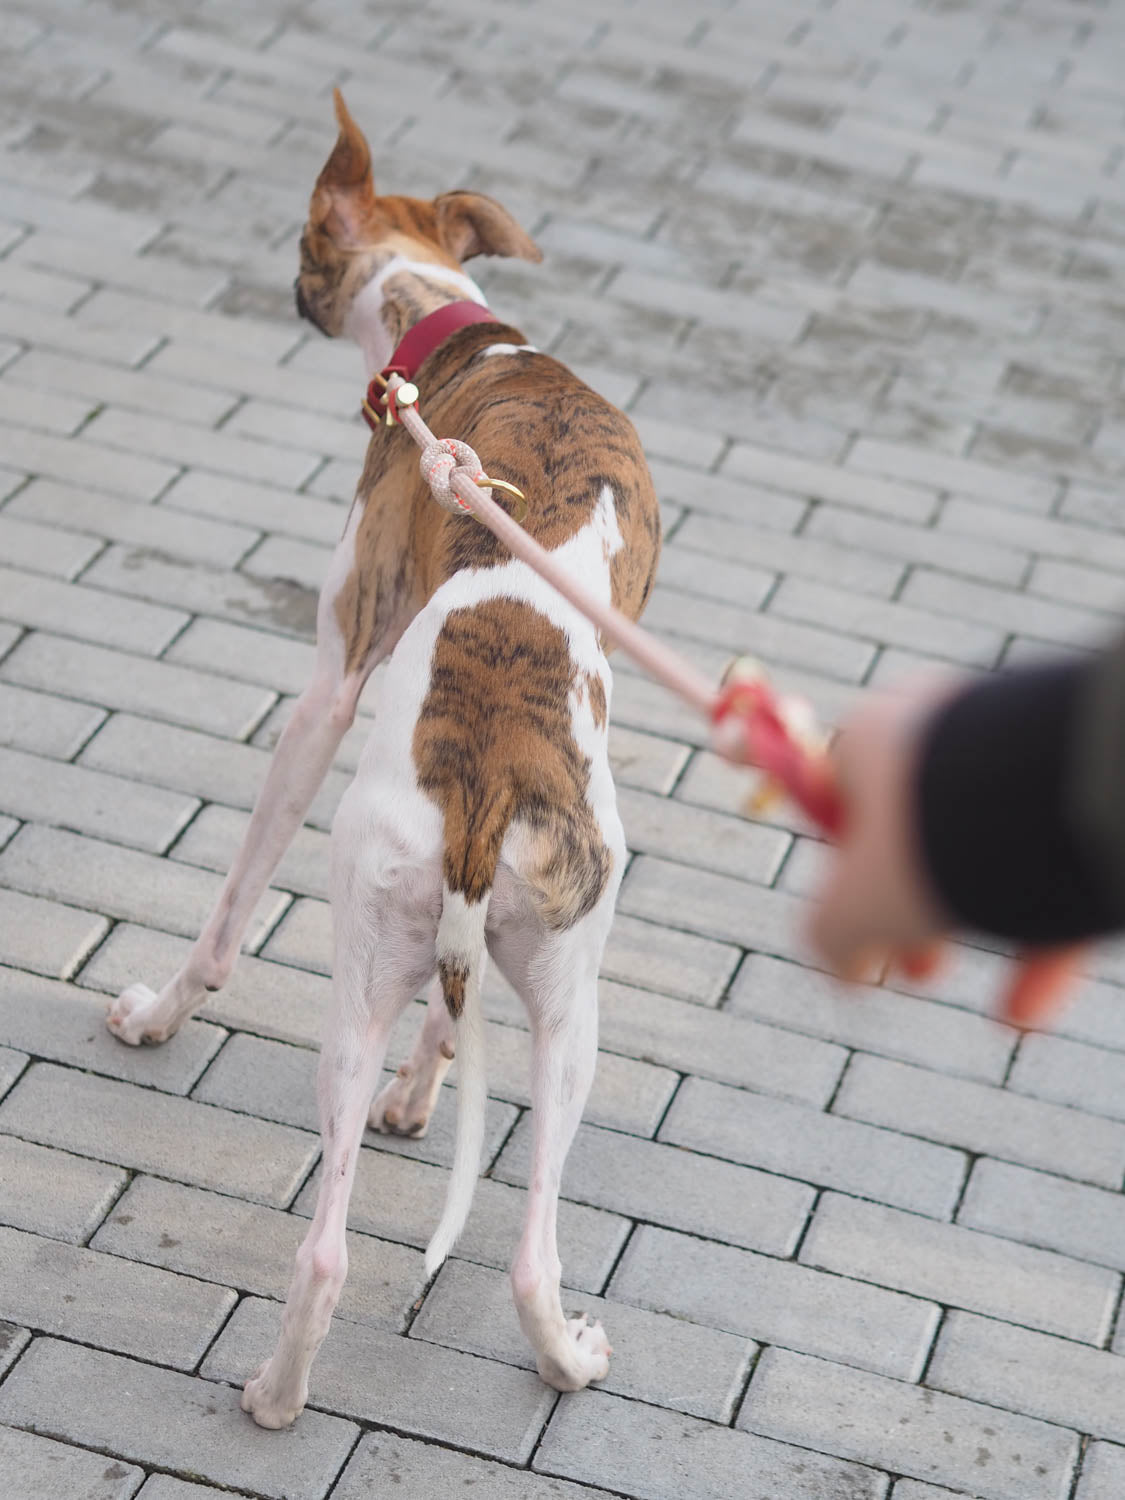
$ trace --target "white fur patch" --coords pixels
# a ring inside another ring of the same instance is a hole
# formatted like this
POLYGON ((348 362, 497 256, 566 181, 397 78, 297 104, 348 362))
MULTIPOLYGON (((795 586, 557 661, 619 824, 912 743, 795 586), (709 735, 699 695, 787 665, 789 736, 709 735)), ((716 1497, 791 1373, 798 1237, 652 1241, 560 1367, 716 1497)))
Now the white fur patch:
POLYGON ((436 948, 438 960, 455 959, 464 962, 479 961, 484 949, 484 934, 487 911, 487 901, 467 902, 463 893, 450 891, 447 885, 443 885, 442 914, 437 933, 436 948))
POLYGON ((537 353, 541 352, 537 347, 529 344, 519 345, 508 343, 497 343, 487 347, 481 352, 483 357, 489 357, 499 355, 508 355, 520 353, 537 353))
POLYGON ((382 288, 386 281, 397 275, 407 273, 448 284, 460 290, 466 299, 487 307, 487 300, 478 285, 466 274, 440 263, 423 260, 414 260, 404 256, 396 255, 367 284, 366 290, 376 289, 381 301, 382 288))

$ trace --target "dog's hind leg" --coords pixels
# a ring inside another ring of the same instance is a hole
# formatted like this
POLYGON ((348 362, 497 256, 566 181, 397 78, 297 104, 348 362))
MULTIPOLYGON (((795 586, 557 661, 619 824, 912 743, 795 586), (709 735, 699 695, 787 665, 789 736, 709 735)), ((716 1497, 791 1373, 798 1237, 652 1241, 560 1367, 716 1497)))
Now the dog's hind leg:
POLYGON ((420 1138, 425 1135, 441 1086, 455 1055, 456 1027, 445 1003, 440 983, 435 980, 429 989, 425 1018, 408 1060, 399 1066, 395 1077, 379 1093, 371 1106, 369 1121, 371 1128, 385 1133, 420 1138))
POLYGON ((277 1349, 245 1387, 241 1404, 260 1426, 278 1428, 291 1425, 306 1403, 310 1367, 327 1332, 347 1273, 346 1215, 367 1113, 394 1023, 427 974, 415 964, 408 972, 384 956, 393 945, 383 942, 363 901, 335 900, 336 936, 332 1010, 320 1059, 317 1086, 323 1154, 315 1215, 297 1255, 277 1349))
POLYGON ((354 525, 350 525, 333 558, 319 603, 317 660, 313 680, 300 697, 277 746, 247 830, 217 901, 183 966, 158 994, 142 984, 133 984, 108 1006, 107 1026, 119 1039, 131 1045, 164 1041, 231 976, 245 930, 281 858, 303 820, 354 717, 360 693, 373 667, 394 644, 394 637, 371 643, 353 666, 335 614, 336 597, 355 564, 354 525))
POLYGON ((516 984, 528 1005, 532 1031, 532 1079, 533 1149, 526 1223, 511 1271, 513 1294, 523 1332, 534 1350, 541 1379, 558 1390, 574 1391, 606 1376, 611 1348, 600 1323, 589 1324, 584 1316, 566 1318, 560 1301, 561 1265, 557 1248, 557 1204, 563 1166, 583 1111, 595 1070, 597 1043, 597 1004, 596 971, 600 942, 590 964, 588 952, 551 966, 558 975, 558 988, 535 994, 516 984))

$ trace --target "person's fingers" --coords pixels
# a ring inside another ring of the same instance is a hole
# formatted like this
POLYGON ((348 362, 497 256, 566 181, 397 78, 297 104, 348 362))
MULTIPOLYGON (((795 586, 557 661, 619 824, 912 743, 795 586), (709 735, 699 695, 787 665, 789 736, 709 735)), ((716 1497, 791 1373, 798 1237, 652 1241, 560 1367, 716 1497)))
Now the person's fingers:
POLYGON ((870 964, 871 950, 879 946, 877 937, 870 927, 871 904, 865 900, 867 882, 856 878, 856 860, 841 851, 827 886, 810 914, 808 934, 814 948, 831 972, 843 979, 858 983, 870 964))
POLYGON ((939 970, 945 961, 945 944, 940 940, 915 947, 901 950, 894 955, 894 963, 910 980, 921 980, 929 977, 939 970))
POLYGON ((1057 1009, 1076 980, 1086 953, 1085 945, 1076 945, 1046 951, 1019 959, 1010 985, 1002 1000, 1001 1019, 1012 1025, 1027 1029, 1036 1025, 1057 1009))

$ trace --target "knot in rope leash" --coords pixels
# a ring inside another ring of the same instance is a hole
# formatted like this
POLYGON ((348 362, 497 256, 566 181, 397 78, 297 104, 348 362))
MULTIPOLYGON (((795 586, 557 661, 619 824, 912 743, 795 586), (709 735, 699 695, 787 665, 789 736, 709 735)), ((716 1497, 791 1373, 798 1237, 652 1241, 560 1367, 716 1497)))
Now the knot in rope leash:
POLYGON ((423 447, 420 458, 420 470, 436 501, 446 510, 453 513, 471 513, 470 507, 457 494, 453 486, 455 476, 460 476, 483 489, 486 478, 479 457, 469 445, 457 439, 440 439, 428 443, 423 447))

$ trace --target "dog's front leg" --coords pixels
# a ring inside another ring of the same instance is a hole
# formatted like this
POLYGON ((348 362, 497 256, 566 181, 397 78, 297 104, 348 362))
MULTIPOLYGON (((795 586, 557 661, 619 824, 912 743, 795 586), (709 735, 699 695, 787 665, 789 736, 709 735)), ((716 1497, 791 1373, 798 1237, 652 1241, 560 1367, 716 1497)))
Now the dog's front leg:
POLYGON ((158 994, 142 983, 129 986, 108 1008, 107 1025, 119 1039, 131 1045, 162 1042, 231 977, 245 929, 278 864, 300 826, 355 715, 359 696, 372 669, 394 644, 395 636, 387 631, 381 641, 344 642, 336 616, 336 599, 355 566, 355 525, 353 520, 334 554, 318 606, 316 667, 314 678, 299 700, 279 741, 245 835, 216 904, 182 968, 158 994), (348 669, 348 660, 360 660, 361 666, 348 669))

